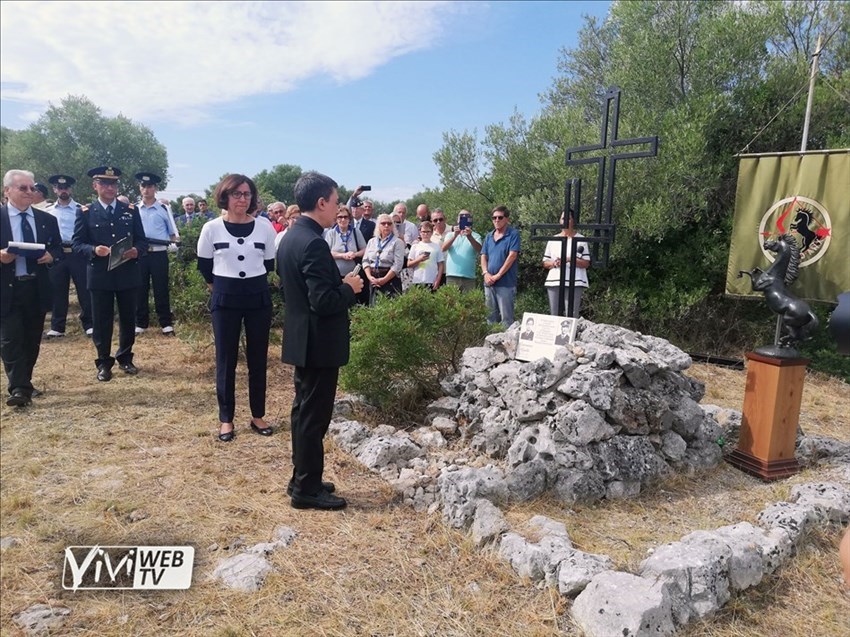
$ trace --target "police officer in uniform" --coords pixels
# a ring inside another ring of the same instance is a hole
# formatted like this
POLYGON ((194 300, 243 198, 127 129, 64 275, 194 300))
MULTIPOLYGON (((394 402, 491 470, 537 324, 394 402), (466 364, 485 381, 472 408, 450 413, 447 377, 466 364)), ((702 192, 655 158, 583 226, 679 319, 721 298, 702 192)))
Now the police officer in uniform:
POLYGON ((81 311, 79 318, 86 334, 90 336, 92 332, 91 302, 86 281, 86 260, 84 256, 72 251, 72 241, 76 215, 80 205, 72 198, 71 189, 77 180, 67 175, 53 175, 47 180, 52 185, 57 201, 47 209, 57 220, 62 238, 62 257, 50 270, 50 276, 53 289, 53 297, 50 330, 45 334, 49 338, 65 337, 67 315, 69 307, 69 294, 70 282, 73 281, 81 311))
POLYGON ((123 204, 116 199, 120 169, 108 165, 90 169, 87 174, 93 179, 93 187, 99 196, 91 204, 81 207, 77 214, 73 238, 73 250, 84 255, 88 260, 87 281, 92 303, 93 319, 93 339, 97 352, 97 380, 106 382, 112 379, 112 368, 116 360, 125 373, 135 375, 138 371, 133 362, 133 353, 136 300, 140 280, 138 256, 147 252, 148 246, 140 216, 134 204, 123 204), (109 271, 111 247, 126 237, 131 245, 124 254, 126 261, 109 271), (118 305, 119 321, 119 347, 113 359, 111 352, 115 301, 118 305))
POLYGON ((141 284, 138 290, 135 329, 136 334, 142 334, 149 326, 149 292, 152 280, 156 314, 157 313, 162 333, 168 336, 174 336, 173 319, 170 306, 168 249, 167 242, 176 242, 180 238, 172 214, 156 197, 156 185, 161 182, 161 177, 153 173, 141 172, 134 176, 139 183, 142 198, 138 206, 146 237, 149 241, 147 254, 141 254, 139 260, 141 284))

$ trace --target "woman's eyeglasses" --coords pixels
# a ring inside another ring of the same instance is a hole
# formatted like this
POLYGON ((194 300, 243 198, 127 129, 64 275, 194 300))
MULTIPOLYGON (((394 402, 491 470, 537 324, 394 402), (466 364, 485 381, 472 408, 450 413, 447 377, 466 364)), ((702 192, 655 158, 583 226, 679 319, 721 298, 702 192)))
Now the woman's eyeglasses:
POLYGON ((392 222, 388 222, 384 221, 383 222, 379 222, 379 225, 384 226, 391 226, 392 224, 392 222))
POLYGON ((336 219, 341 220, 345 219, 349 219, 351 218, 347 215, 338 215, 336 218, 336 219))
POLYGON ((244 192, 246 191, 233 191, 228 194, 235 199, 250 199, 252 195, 251 191, 244 192))

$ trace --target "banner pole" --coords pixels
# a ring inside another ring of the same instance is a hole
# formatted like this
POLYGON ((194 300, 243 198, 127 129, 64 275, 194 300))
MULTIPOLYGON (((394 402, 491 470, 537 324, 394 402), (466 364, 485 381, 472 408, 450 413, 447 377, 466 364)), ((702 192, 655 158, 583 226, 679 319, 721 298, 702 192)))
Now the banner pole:
MULTIPOLYGON (((817 74, 819 56, 822 49, 822 34, 819 33, 815 51, 812 56, 812 60, 809 85, 806 108, 804 118, 804 124, 801 143, 800 152, 805 152, 807 149, 807 145, 813 101, 814 87, 817 74)), ((774 345, 779 345, 779 340, 781 336, 782 320, 780 314, 777 318, 774 341, 774 345)))

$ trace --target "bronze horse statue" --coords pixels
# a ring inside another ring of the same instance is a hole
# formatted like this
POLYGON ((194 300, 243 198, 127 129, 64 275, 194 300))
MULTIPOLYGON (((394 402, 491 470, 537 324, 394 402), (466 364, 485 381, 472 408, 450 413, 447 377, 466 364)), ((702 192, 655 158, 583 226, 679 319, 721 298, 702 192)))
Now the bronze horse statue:
POLYGON ((748 271, 739 270, 738 277, 750 275, 753 291, 763 292, 769 308, 781 318, 782 333, 778 341, 779 348, 792 348, 798 343, 809 338, 812 332, 818 326, 818 321, 807 302, 787 292, 786 287, 795 281, 799 273, 800 250, 795 238, 789 234, 783 234, 775 239, 766 239, 763 247, 777 256, 766 272, 758 268, 748 271))

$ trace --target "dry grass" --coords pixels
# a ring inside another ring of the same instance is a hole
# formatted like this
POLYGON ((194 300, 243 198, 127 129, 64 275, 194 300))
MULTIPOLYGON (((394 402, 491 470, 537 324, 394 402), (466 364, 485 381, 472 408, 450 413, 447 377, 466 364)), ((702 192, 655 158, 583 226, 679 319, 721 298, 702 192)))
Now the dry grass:
MULTIPOLYGON (((286 424, 292 389, 290 371, 279 363, 279 345, 270 350, 268 419, 282 429, 269 439, 249 433, 246 394, 238 392, 237 441, 226 446, 216 442, 217 422, 210 337, 201 331, 189 340, 167 339, 151 332, 137 340, 138 377, 117 374, 111 383, 96 383, 93 345, 79 334, 44 344, 34 381, 47 392, 28 410, 0 410, 0 535, 20 537, 22 544, 4 552, 0 567, 0 633, 17 634, 10 616, 36 602, 65 605, 73 609, 61 633, 75 635, 499 635, 574 635, 565 599, 527 585, 490 554, 476 551, 466 536, 446 528, 438 519, 398 506, 388 485, 329 444, 327 476, 339 484, 352 506, 340 513, 299 512, 290 508, 283 492, 291 471, 286 424), (190 544, 196 547, 194 584, 186 592, 66 592, 61 589, 62 550, 70 544, 190 544), (276 525, 289 525, 300 534, 294 545, 270 557, 276 569, 259 594, 238 594, 222 588, 208 578, 218 560, 233 553, 222 548, 241 536, 247 544, 268 540, 276 525), (130 523, 130 513, 142 509, 149 517, 130 523)), ((768 502, 786 498, 791 484, 817 478, 808 473, 768 486, 725 466, 697 479, 676 478, 631 501, 567 510, 549 499, 518 506, 507 513, 516 526, 538 511, 565 520, 578 547, 608 554, 623 568, 634 568, 652 546, 678 538, 692 530, 750 519, 768 502)), ((687 629, 690 635, 839 635, 850 623, 850 604, 838 587, 837 529, 816 534, 801 555, 774 577, 729 603, 714 621, 687 629)), ((812 377, 804 397, 803 425, 809 430, 846 439, 850 397, 846 384, 812 377)), ((708 383, 707 401, 739 408, 743 393, 743 373, 696 365, 693 373, 708 383)), ((245 387, 244 365, 239 367, 238 384, 245 387)))

